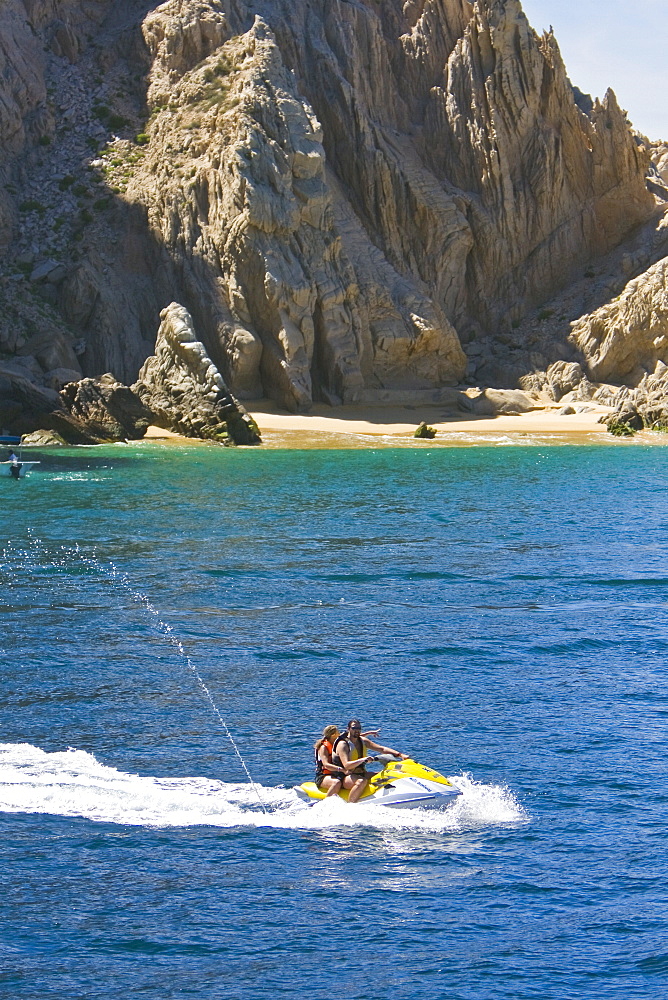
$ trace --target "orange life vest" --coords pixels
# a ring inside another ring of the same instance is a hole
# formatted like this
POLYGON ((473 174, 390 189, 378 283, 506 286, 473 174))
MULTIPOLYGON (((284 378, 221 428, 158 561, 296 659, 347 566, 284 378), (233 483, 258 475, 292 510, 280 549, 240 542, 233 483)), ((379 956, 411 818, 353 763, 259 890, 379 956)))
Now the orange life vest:
POLYGON ((315 752, 316 773, 316 777, 319 777, 323 774, 336 774, 338 769, 323 763, 320 757, 320 749, 324 746, 327 752, 327 756, 330 763, 331 764, 333 752, 333 746, 332 742, 326 739, 323 739, 315 752))

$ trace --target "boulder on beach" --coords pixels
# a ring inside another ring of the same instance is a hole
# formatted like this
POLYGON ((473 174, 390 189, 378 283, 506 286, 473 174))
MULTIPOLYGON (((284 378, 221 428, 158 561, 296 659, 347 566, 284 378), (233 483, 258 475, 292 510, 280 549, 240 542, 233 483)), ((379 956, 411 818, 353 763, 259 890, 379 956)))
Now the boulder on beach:
POLYGON ((515 415, 542 408, 528 393, 520 390, 507 390, 487 388, 478 394, 473 396, 462 394, 458 401, 458 407, 464 412, 476 416, 515 415))
POLYGON ((21 437, 21 446, 58 447, 68 444, 63 437, 54 431, 40 430, 26 434, 21 437))

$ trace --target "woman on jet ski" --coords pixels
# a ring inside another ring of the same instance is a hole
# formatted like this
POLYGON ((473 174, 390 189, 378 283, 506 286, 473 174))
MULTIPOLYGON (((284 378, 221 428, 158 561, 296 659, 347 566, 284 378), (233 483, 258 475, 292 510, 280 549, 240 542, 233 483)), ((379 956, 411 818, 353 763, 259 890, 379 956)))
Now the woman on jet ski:
POLYGON ((374 758, 370 755, 366 755, 366 748, 400 757, 405 760, 410 759, 409 755, 376 743, 369 739, 367 733, 361 734, 361 722, 357 719, 351 719, 348 724, 346 731, 335 739, 333 743, 332 762, 336 767, 345 772, 345 776, 342 781, 342 787, 349 789, 348 802, 352 803, 358 801, 366 788, 372 776, 367 774, 364 765, 374 758))
POLYGON ((334 796, 341 790, 346 774, 345 770, 334 767, 332 762, 333 744, 340 734, 338 727, 332 724, 324 727, 322 736, 314 745, 316 769, 315 782, 318 788, 327 791, 326 797, 334 796))

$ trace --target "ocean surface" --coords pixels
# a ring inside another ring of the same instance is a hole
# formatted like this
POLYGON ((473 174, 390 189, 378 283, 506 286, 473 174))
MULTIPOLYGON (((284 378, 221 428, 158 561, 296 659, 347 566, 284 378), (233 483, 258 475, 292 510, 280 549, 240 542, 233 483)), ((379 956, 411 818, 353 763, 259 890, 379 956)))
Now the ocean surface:
POLYGON ((445 1000, 655 998, 668 996, 668 679, 668 449, 640 445, 423 447, 309 450, 139 444, 46 452, 26 480, 2 479, 0 686, 0 997, 12 1000, 346 998, 353 1000, 445 1000), (443 813, 333 802, 307 807, 291 788, 312 775, 312 743, 324 725, 356 715, 387 742, 448 775, 464 794, 443 813))

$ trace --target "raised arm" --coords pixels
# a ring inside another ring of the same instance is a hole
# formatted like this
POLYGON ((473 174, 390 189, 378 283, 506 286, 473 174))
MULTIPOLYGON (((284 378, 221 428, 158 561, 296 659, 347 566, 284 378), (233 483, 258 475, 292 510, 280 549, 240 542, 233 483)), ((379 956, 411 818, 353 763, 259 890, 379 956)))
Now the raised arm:
POLYGON ((379 744, 365 738, 364 742, 366 746, 378 752, 392 754, 406 760, 410 759, 410 755, 379 744))

